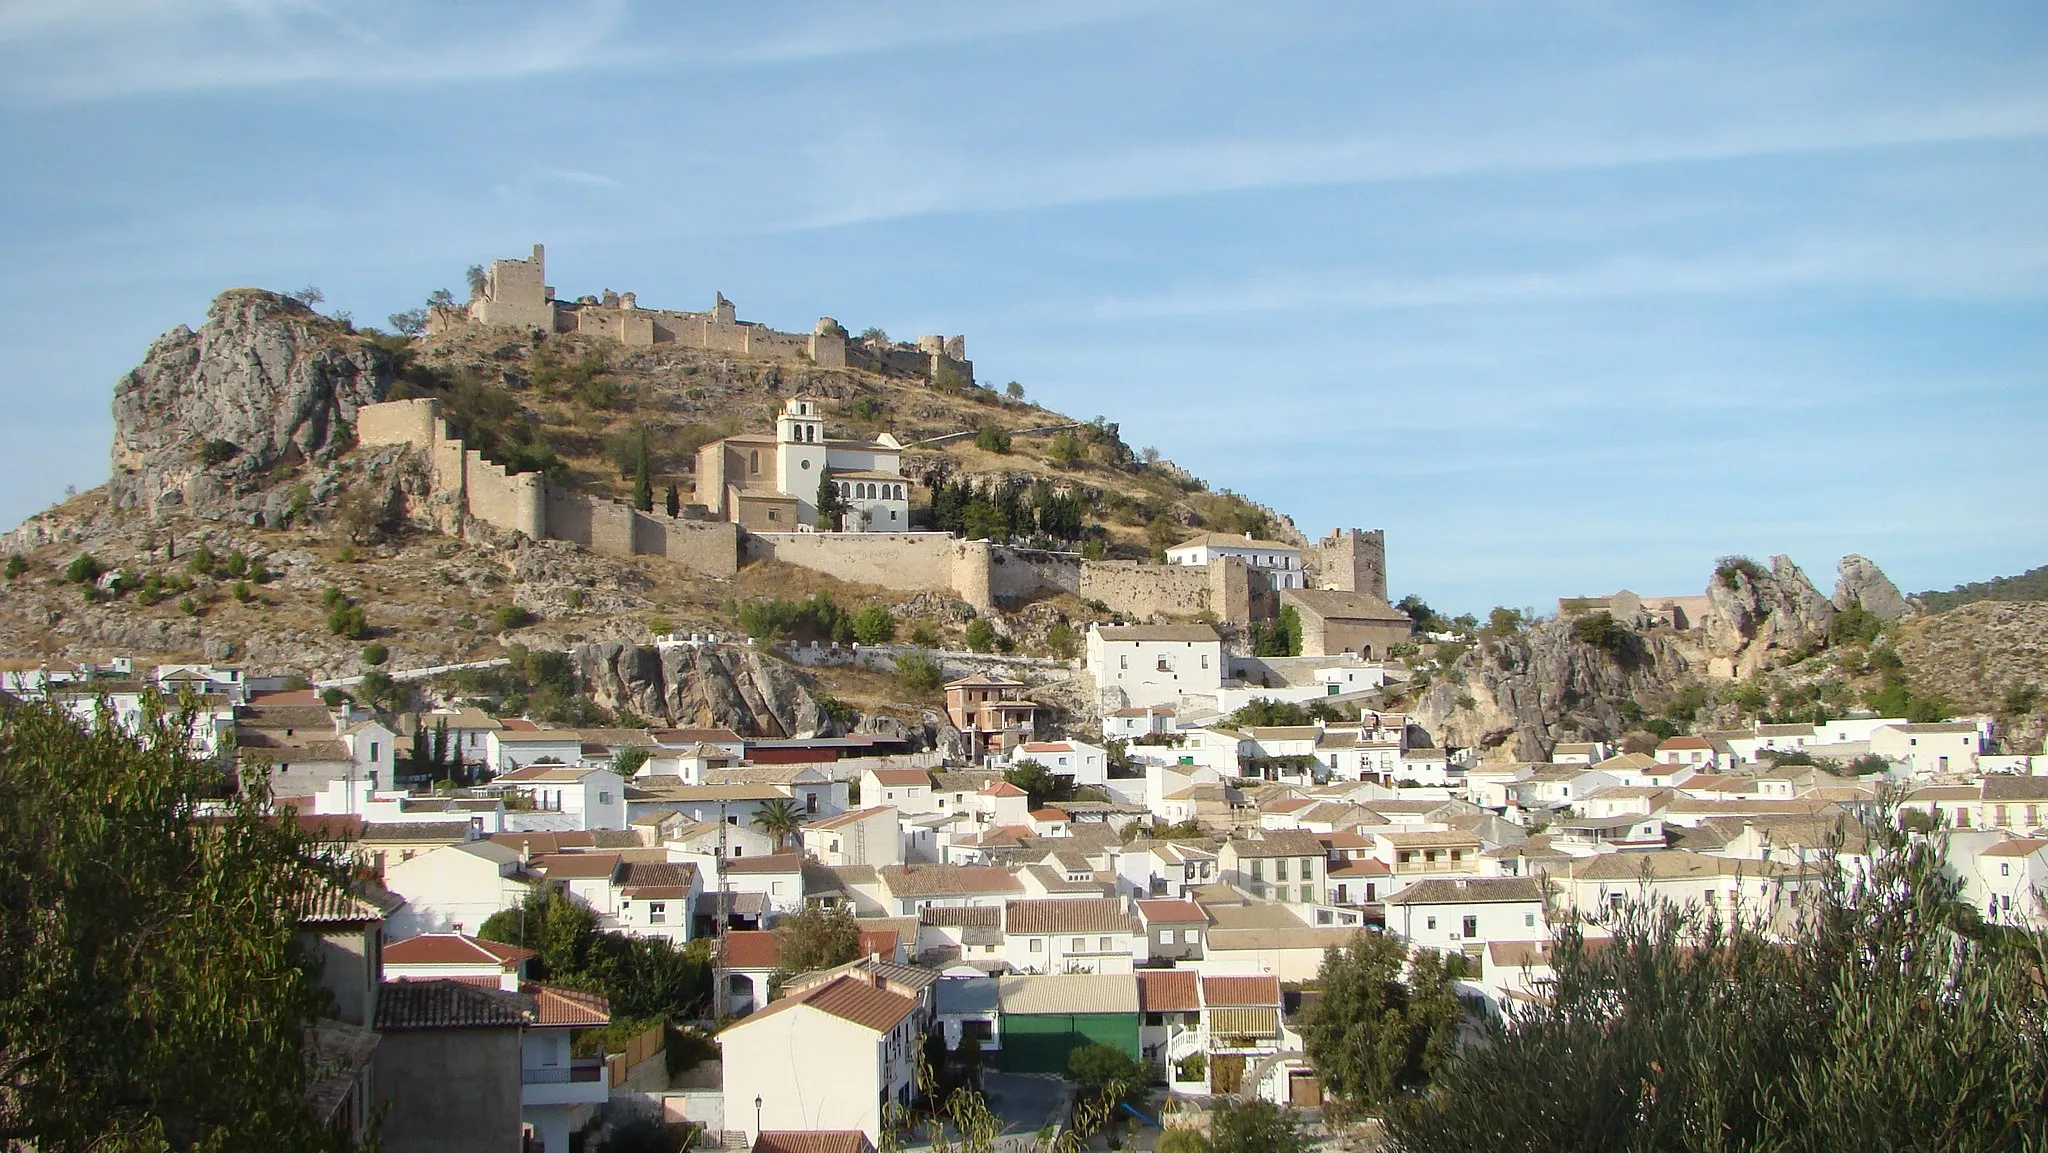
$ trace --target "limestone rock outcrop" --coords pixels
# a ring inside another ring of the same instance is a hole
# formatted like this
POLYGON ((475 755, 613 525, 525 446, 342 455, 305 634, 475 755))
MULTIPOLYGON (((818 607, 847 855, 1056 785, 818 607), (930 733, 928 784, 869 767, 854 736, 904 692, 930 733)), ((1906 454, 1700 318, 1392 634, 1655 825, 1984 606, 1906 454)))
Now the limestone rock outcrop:
POLYGON ((1837 612, 1836 606, 1816 590, 1801 569, 1784 555, 1773 556, 1768 573, 1731 565, 1717 570, 1706 589, 1711 608, 1704 625, 1706 647, 1713 656, 1729 663, 1721 672, 1744 677, 1782 658, 1825 643, 1837 612))
POLYGON ((1837 610, 1846 610, 1853 604, 1889 623, 1902 620, 1914 612, 1914 607, 1874 562, 1860 555, 1852 554, 1842 558, 1838 564, 1838 579, 1832 603, 1837 610))
POLYGON ((276 465, 331 461, 353 443, 349 433, 359 407, 383 400, 395 375, 392 358, 380 348, 295 300, 267 291, 238 288, 215 298, 204 325, 196 332, 182 325, 156 340, 142 363, 115 384, 110 506, 117 510, 166 510, 181 506, 189 512, 229 504, 261 487, 276 465))
POLYGON ((1487 637, 1437 678, 1411 705, 1411 716, 1447 746, 1510 751, 1515 759, 1543 761, 1559 741, 1617 738, 1629 729, 1621 713, 1622 702, 1640 697, 1653 700, 1693 675, 1693 665, 1683 644, 1667 631, 1646 633, 1629 630, 1619 648, 1596 647, 1575 638, 1571 619, 1557 619, 1538 624, 1517 637, 1487 637))
POLYGON ((628 710, 651 719, 682 727, 725 727, 746 736, 789 737, 829 732, 832 722, 797 674, 788 666, 751 651, 723 647, 678 645, 661 648, 615 643, 588 643, 572 646, 568 653, 590 697, 607 708, 628 710))

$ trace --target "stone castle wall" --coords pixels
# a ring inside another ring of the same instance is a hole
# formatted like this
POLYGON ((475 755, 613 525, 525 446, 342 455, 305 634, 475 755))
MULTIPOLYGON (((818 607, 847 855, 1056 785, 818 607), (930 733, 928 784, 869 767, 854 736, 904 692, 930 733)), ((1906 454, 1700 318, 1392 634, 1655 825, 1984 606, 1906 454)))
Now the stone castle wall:
MULTIPOLYGON (((363 446, 402 445, 417 449, 431 466, 440 530, 460 535, 466 518, 537 539, 562 539, 611 557, 658 556, 707 576, 728 577, 743 563, 776 559, 848 581, 901 591, 952 593, 982 612, 1018 608, 1032 601, 1065 594, 1100 603, 1125 618, 1194 617, 1207 612, 1226 622, 1273 618, 1278 608, 1275 591, 1266 577, 1235 558, 1199 567, 1120 561, 1085 561, 1078 554, 1011 548, 934 532, 872 533, 752 532, 721 519, 674 518, 548 484, 537 474, 510 474, 451 436, 434 400, 423 398, 364 406, 357 421, 357 440, 363 446)), ((1367 553, 1384 570, 1379 533, 1366 534, 1367 553)))
POLYGON ((738 570, 738 527, 722 522, 689 520, 638 511, 623 503, 563 489, 534 473, 510 474, 450 435, 434 400, 425 398, 389 402, 363 407, 356 423, 358 443, 365 446, 405 445, 425 456, 433 474, 434 495, 448 511, 437 519, 442 531, 460 535, 466 518, 537 539, 562 539, 612 557, 659 556, 705 575, 729 576, 738 570))
POLYGON ((1338 529, 1304 552, 1304 565, 1312 575, 1314 587, 1342 591, 1366 593, 1387 601, 1388 589, 1384 530, 1338 529))

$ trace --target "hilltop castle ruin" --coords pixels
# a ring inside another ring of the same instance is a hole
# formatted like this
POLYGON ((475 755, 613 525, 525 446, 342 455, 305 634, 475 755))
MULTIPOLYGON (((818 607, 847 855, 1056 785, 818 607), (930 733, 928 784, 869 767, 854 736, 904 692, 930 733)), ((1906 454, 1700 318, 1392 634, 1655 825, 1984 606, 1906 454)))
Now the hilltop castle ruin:
POLYGON ((493 260, 486 268, 480 292, 464 307, 436 307, 429 310, 428 333, 436 334, 471 325, 596 336, 634 347, 667 345, 834 368, 852 368, 936 380, 945 375, 972 384, 973 365, 966 355, 965 336, 922 336, 913 344, 854 339, 836 319, 821 316, 810 334, 783 333, 756 322, 738 320, 735 305, 719 292, 709 312, 641 308, 634 292, 605 292, 563 302, 546 282, 544 246, 536 243, 529 258, 493 260))

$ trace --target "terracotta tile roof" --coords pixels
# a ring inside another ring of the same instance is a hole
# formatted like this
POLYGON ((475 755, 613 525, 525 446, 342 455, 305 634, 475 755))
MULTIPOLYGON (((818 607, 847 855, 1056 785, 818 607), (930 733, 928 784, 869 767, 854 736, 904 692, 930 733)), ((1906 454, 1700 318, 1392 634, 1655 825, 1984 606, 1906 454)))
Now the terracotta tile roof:
POLYGON ((698 872, 696 865, 688 862, 655 862, 627 861, 618 882, 623 894, 634 897, 677 898, 687 897, 697 880, 698 872))
POLYGON ((398 821, 365 823, 359 839, 369 841, 443 841, 457 842, 467 840, 473 826, 467 821, 398 821))
POLYGON ((919 923, 936 927, 963 927, 1000 928, 1003 910, 995 906, 928 906, 919 912, 919 923))
POLYGON ((555 833, 533 832, 525 833, 511 832, 492 834, 489 840, 517 851, 524 849, 534 855, 548 854, 570 849, 585 849, 594 847, 594 838, 590 832, 565 832, 555 833))
POLYGON ((1137 973, 1140 1012, 1188 1012, 1200 1009, 1199 974, 1193 970, 1142 970, 1137 973))
POLYGON ((1137 931, 1137 920, 1124 912, 1116 901, 1102 898, 1086 897, 1006 902, 1004 927, 1009 934, 1110 933, 1130 934, 1137 931))
POLYGON ((873 979, 849 974, 788 995, 729 1027, 736 1030, 771 1015, 805 1006, 879 1033, 886 1033, 897 1025, 917 1007, 916 999, 874 986, 873 979))
POLYGON ((1659 751, 1668 750, 1710 750, 1712 746, 1705 738, 1687 735, 1681 735, 1666 739, 1657 746, 1659 751))
POLYGON ((895 787, 928 786, 932 784, 932 777, 928 771, 920 769, 871 769, 866 771, 871 773, 880 784, 895 787))
POLYGON ((571 852, 545 854, 532 858, 532 867, 542 871, 551 879, 611 879, 618 873, 622 862, 619 854, 612 852, 571 852))
POLYGON ((1042 822, 1054 822, 1071 820, 1070 815, 1061 809, 1050 807, 1030 811, 1029 816, 1034 820, 1042 822))
POLYGON ((729 930, 725 936, 722 963, 727 968, 756 970, 776 968, 779 956, 779 941, 776 933, 765 930, 729 930))
POLYGON ((301 924, 357 924, 382 920, 404 904, 404 899, 374 884, 359 883, 346 888, 334 883, 322 882, 303 899, 298 919, 301 924))
POLYGON ((981 795, 1006 797, 1019 796, 1029 796, 1025 790, 1006 781, 991 781, 980 788, 979 792, 981 795))
MULTIPOLYGON (((1387 903, 1397 905, 1493 903, 1544 901, 1543 882, 1536 878, 1508 877, 1493 877, 1456 880, 1424 880, 1410 885, 1388 899, 1387 903)), ((1608 854, 1618 857, 1626 854, 1608 854)))
POLYGON ((611 1020, 608 1000, 602 996, 539 983, 521 983, 520 992, 530 997, 533 1005, 533 1024, 544 1026, 603 1026, 611 1020))
POLYGON ((1196 923, 1207 924, 1207 917, 1200 906, 1191 900, 1154 899, 1137 901, 1136 905, 1140 916, 1145 922, 1173 924, 1196 923))
POLYGON ((1104 642, 1197 643, 1220 643, 1221 637, 1208 625, 1145 625, 1141 626, 1100 626, 1097 631, 1104 642))
POLYGON ((1021 885, 1008 869, 994 866, 923 865, 919 866, 888 866, 879 870, 879 878, 892 894, 898 897, 939 896, 972 893, 1013 893, 1021 890, 1021 885))
POLYGON ((806 831, 839 829, 882 814, 896 812, 893 806, 879 805, 858 809, 850 810, 804 826, 806 831))
POLYGON ((417 1029, 522 1027, 530 1017, 526 1001, 518 995, 451 980, 384 982, 378 990, 376 1028, 380 1032, 417 1029))
POLYGON ((786 852, 755 857, 732 858, 725 861, 725 872, 732 874, 801 873, 804 859, 801 854, 786 852))
POLYGON ((1982 850, 1979 856, 2004 857, 2022 857, 2032 855, 2048 845, 2048 839, 2032 838, 2014 838, 1982 850))
POLYGON ((758 1135, 752 1147, 752 1153, 873 1153, 873 1147, 861 1130, 772 1131, 763 1130, 758 1135))
POLYGON ((534 951, 513 945, 457 933, 445 934, 423 934, 389 943, 383 948, 383 959, 387 965, 426 965, 493 964, 509 967, 537 955, 534 951))
POLYGON ((1280 983, 1277 975, 1203 977, 1201 981, 1201 996, 1204 1006, 1278 1006, 1282 1003, 1280 983))

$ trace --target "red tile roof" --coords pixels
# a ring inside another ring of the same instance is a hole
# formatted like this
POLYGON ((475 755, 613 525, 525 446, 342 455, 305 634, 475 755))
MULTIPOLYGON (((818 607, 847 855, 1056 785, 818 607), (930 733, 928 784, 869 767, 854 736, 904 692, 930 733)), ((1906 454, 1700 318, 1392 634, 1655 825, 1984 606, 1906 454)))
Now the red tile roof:
POLYGON ((983 786, 979 791, 982 795, 995 796, 1028 796, 1026 791, 1006 781, 995 781, 983 786))
POLYGON ((595 836, 589 832, 563 832, 559 833, 499 833, 491 835, 490 840, 516 850, 525 849, 532 854, 537 855, 571 849, 585 849, 595 847, 595 836))
POLYGON ((1179 1012, 1199 1010, 1198 973, 1192 970, 1142 970, 1137 973, 1140 1010, 1144 1012, 1179 1012))
POLYGON ((1142 919, 1150 923, 1207 923, 1207 917, 1201 907, 1192 900, 1152 899, 1136 901, 1136 905, 1142 919))
POLYGON ((423 934, 387 944, 382 951, 385 964, 420 965, 493 964, 510 967, 538 955, 533 951, 505 943, 455 933, 451 934, 423 934))
POLYGON ((898 1024, 916 1008, 916 999, 874 986, 874 979, 863 974, 844 976, 783 997, 730 1027, 739 1028, 770 1015, 806 1006, 879 1033, 886 1033, 898 1024))
POLYGON ((616 852, 582 852, 578 853, 552 853, 533 857, 532 866, 543 871, 551 879, 611 879, 617 872, 622 858, 616 852))
POLYGON ((728 968, 747 969, 773 969, 779 961, 777 933, 765 930, 727 931, 724 944, 723 964, 728 968))
POLYGON ((857 1130, 817 1131, 772 1131, 762 1130, 752 1146, 752 1153, 873 1153, 873 1147, 862 1132, 857 1130))
POLYGON ((1034 820, 1042 822, 1049 822, 1066 821, 1071 819, 1068 813, 1058 808, 1048 807, 1030 811, 1029 815, 1034 820))
POLYGON ((1202 1001, 1205 1006, 1279 1006, 1283 1002, 1278 976, 1269 975, 1204 977, 1201 982, 1202 1001))
POLYGON ((521 992, 532 998, 534 1009, 533 1023, 542 1026, 603 1026, 610 1022, 609 1002, 604 996, 536 983, 521 984, 521 992))

